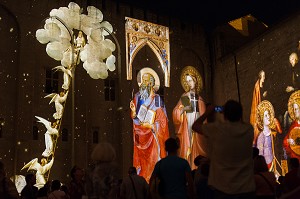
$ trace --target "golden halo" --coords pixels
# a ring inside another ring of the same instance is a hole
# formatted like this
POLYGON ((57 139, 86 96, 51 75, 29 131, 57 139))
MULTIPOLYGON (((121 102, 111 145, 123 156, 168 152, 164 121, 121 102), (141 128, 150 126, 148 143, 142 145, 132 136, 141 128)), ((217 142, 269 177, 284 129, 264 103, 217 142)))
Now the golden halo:
POLYGON ((268 101, 267 100, 263 100, 262 103, 261 101, 257 107, 256 116, 256 123, 258 126, 258 128, 262 130, 263 129, 263 125, 264 113, 266 110, 269 112, 270 116, 270 122, 269 126, 271 129, 275 129, 275 121, 274 123, 275 115, 273 105, 268 101))
POLYGON ((143 68, 138 72, 137 77, 137 81, 139 86, 139 88, 142 82, 142 78, 144 74, 148 73, 150 74, 154 77, 155 81, 154 90, 157 91, 158 91, 158 90, 160 86, 160 80, 157 74, 152 68, 147 67, 143 68))
POLYGON ((294 92, 290 95, 288 102, 288 112, 289 114, 292 119, 292 120, 296 120, 293 108, 293 104, 296 104, 294 103, 298 104, 299 108, 300 106, 300 90, 298 90, 294 92))
POLYGON ((188 75, 190 75, 196 78, 196 93, 200 93, 203 87, 203 85, 202 78, 200 74, 197 70, 197 69, 192 66, 187 66, 182 69, 182 70, 180 78, 183 89, 187 92, 189 91, 189 85, 187 84, 186 77, 188 75))

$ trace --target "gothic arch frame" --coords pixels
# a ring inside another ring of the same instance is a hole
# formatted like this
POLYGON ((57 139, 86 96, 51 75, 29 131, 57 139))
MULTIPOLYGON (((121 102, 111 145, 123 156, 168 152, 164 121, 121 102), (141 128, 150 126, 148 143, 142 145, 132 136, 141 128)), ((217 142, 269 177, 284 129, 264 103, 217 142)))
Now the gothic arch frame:
POLYGON ((170 58, 169 35, 169 28, 167 27, 139 20, 127 17, 125 17, 126 23, 125 22, 126 45, 126 64, 127 80, 132 80, 132 66, 134 59, 138 53, 144 46, 148 45, 154 53, 158 60, 160 64, 164 74, 164 83, 165 87, 170 87, 170 58))

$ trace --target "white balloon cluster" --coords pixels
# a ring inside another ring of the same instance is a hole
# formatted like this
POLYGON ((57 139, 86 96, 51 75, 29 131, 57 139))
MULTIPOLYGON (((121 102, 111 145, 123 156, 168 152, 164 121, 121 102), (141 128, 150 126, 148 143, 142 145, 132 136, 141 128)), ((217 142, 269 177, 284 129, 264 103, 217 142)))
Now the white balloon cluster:
POLYGON ((115 70, 115 57, 112 53, 116 47, 114 43, 110 40, 104 38, 114 31, 112 25, 108 22, 103 20, 103 15, 101 11, 95 7, 91 6, 87 7, 87 15, 81 13, 81 9, 75 2, 70 2, 68 7, 61 7, 58 9, 51 9, 50 16, 45 22, 44 28, 36 30, 36 37, 39 42, 43 44, 47 44, 46 51, 49 56, 57 61, 61 61, 61 65, 67 68, 71 69, 72 65, 77 60, 77 65, 80 60, 84 62, 83 66, 92 79, 104 79, 108 77, 108 70, 113 71, 115 70), (81 31, 86 34, 87 40, 86 45, 81 45, 79 35, 75 41, 75 50, 72 50, 71 41, 74 29, 81 31))

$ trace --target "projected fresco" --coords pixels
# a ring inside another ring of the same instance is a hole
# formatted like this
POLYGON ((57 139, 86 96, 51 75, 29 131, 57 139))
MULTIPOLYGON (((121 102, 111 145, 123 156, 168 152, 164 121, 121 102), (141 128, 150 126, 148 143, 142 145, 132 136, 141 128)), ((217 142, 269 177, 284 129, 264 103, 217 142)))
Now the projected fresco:
POLYGON ((270 77, 266 71, 262 70, 259 72, 257 80, 254 86, 251 105, 250 122, 254 128, 254 135, 253 146, 255 146, 259 149, 260 155, 262 155, 266 158, 270 171, 274 171, 277 176, 285 174, 288 170, 288 162, 290 158, 298 158, 300 161, 300 128, 299 124, 300 120, 300 92, 299 88, 300 82, 300 68, 298 64, 298 57, 297 52, 291 52, 287 58, 289 66, 282 75, 290 76, 289 78, 278 81, 274 77, 275 70, 270 72, 270 77), (281 90, 276 90, 277 86, 275 85, 282 83, 281 90), (268 86, 264 86, 266 81, 269 81, 268 86))
POLYGON ((164 149, 164 143, 169 137, 168 122, 166 110, 164 103, 160 96, 156 92, 159 87, 159 81, 158 76, 155 71, 150 68, 145 68, 140 71, 139 77, 140 75, 142 82, 139 86, 140 90, 135 95, 130 103, 131 115, 133 122, 133 141, 134 145, 133 158, 133 165, 137 168, 139 175, 143 176, 149 183, 152 172, 157 161, 166 156, 166 152, 164 149))
POLYGON ((195 164, 193 163, 195 158, 199 155, 206 156, 206 153, 203 144, 200 142, 203 140, 202 135, 193 132, 191 127, 195 120, 199 118, 205 111, 206 107, 203 99, 199 94, 202 88, 202 78, 199 72, 194 67, 190 66, 186 66, 182 71, 180 80, 183 88, 185 91, 180 98, 176 106, 173 110, 173 122, 176 130, 175 135, 179 138, 180 142, 179 156, 187 160, 192 168, 196 168, 195 164))

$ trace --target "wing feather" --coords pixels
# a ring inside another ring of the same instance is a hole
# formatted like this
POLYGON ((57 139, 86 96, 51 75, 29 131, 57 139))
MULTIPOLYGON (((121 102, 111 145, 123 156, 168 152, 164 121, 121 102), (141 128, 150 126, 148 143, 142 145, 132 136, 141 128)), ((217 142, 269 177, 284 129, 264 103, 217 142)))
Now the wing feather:
POLYGON ((37 122, 43 123, 47 129, 47 130, 53 127, 51 127, 51 122, 50 122, 47 120, 41 117, 37 116, 34 116, 38 119, 40 120, 37 122))
POLYGON ((56 93, 52 93, 47 95, 43 98, 52 98, 49 103, 50 104, 55 101, 56 97, 58 94, 56 93))
POLYGON ((30 169, 32 166, 32 165, 37 163, 38 159, 39 158, 35 158, 33 159, 25 165, 23 166, 21 170, 26 169, 24 168, 28 168, 29 171, 30 169))

